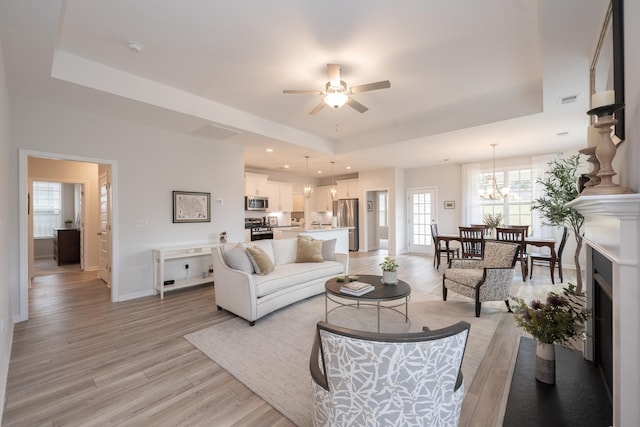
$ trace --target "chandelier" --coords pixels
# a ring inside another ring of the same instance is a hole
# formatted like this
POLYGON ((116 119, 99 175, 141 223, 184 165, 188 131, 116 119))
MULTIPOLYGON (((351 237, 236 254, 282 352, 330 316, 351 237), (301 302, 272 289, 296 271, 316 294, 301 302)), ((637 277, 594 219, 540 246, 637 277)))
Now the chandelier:
POLYGON ((309 155, 305 156, 306 160, 306 175, 307 183, 304 184, 304 188, 303 191, 305 198, 310 198, 311 195, 313 191, 313 187, 309 180, 309 155))
POLYGON ((331 182, 330 195, 333 202, 337 199, 337 190, 336 186, 334 182, 334 163, 336 163, 332 161, 331 164, 331 182))
POLYGON ((495 148, 497 144, 490 144, 493 148, 493 172, 492 176, 489 180, 490 187, 480 191, 480 198, 483 200, 499 200, 503 199, 507 196, 509 189, 505 187, 501 191, 498 187, 496 179, 495 154, 495 148))

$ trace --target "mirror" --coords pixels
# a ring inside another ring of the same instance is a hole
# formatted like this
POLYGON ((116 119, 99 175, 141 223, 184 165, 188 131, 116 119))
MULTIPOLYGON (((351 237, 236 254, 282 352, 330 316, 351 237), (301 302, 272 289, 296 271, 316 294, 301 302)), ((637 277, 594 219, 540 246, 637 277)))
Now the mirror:
MULTIPOLYGON (((615 103, 624 103, 624 71, 623 48, 623 29, 622 14, 623 0, 611 0, 605 16, 604 22, 592 62, 590 70, 590 86, 591 94, 607 90, 615 90, 615 103)), ((624 109, 615 112, 615 118, 619 121, 612 133, 613 142, 619 145, 624 139, 624 109)), ((592 123, 595 119, 591 117, 592 123)))

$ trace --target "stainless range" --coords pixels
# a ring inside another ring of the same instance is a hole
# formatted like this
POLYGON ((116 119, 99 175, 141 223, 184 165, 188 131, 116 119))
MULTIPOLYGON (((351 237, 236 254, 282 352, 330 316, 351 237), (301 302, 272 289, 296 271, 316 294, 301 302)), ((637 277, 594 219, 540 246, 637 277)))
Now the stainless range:
POLYGON ((251 241, 267 239, 273 239, 273 231, 271 227, 264 224, 264 220, 261 218, 245 218, 245 229, 251 229, 251 241))

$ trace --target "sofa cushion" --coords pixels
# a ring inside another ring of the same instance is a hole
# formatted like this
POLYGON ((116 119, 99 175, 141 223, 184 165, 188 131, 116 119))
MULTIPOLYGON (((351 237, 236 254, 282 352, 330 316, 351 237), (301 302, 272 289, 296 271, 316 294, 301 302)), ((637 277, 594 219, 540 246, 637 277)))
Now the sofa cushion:
POLYGON ((274 265, 271 259, 268 255, 264 250, 257 246, 247 247, 246 249, 250 260, 255 270, 256 274, 262 275, 266 275, 274 270, 274 265))
POLYGON ((314 241, 315 240, 319 240, 323 242, 322 247, 322 256, 325 261, 335 261, 335 249, 337 241, 337 238, 325 240, 316 239, 309 235, 301 235, 297 237, 300 238, 314 241))
POLYGON ((227 245, 223 246, 222 251, 224 258, 226 262, 231 268, 242 271, 252 274, 254 273, 254 269, 253 265, 250 260, 244 247, 240 244, 236 244, 234 245, 227 245))
POLYGON ((326 261, 321 263, 295 263, 280 265, 276 265, 273 272, 265 276, 253 276, 253 280, 256 287, 256 293, 259 298, 280 290, 293 287, 297 285, 302 285, 308 282, 320 279, 328 279, 337 275, 344 273, 344 267, 340 262, 334 261, 326 261))
POLYGON ((444 275, 446 279, 456 282, 463 285, 475 288, 482 279, 484 273, 484 269, 464 269, 453 268, 446 270, 444 275))
POLYGON ((336 237, 335 239, 323 240, 322 253, 323 259, 326 261, 335 261, 335 249, 337 241, 336 237))
POLYGON ((297 238, 289 238, 287 239, 277 239, 272 241, 272 245, 274 252, 275 261, 274 264, 277 265, 293 263, 296 261, 297 247, 297 238))
POLYGON ((305 238, 298 238, 297 245, 296 263, 321 262, 325 262, 322 254, 322 240, 312 240, 305 238))

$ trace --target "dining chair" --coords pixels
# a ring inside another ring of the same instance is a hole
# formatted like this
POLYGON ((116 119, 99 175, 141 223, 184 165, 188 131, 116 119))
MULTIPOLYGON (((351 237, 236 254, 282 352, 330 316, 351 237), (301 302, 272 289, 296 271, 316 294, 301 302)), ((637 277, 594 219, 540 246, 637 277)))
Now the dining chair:
MULTIPOLYGON (((534 263, 537 265, 548 265, 550 269, 552 284, 555 284, 554 277, 554 269, 551 268, 551 255, 539 253, 530 253, 529 257, 531 261, 530 274, 530 279, 532 275, 534 263)), ((559 273, 560 282, 563 283, 562 260, 562 254, 566 244, 568 237, 569 232, 567 227, 564 227, 563 233, 558 249, 556 257, 556 265, 558 269, 559 273)))
POLYGON ((500 228, 515 229, 520 229, 524 230, 525 234, 525 238, 529 236, 528 231, 529 233, 529 225, 505 225, 500 228))
POLYGON ((485 233, 483 228, 475 227, 459 227, 459 231, 462 251, 462 258, 482 258, 484 251, 485 233))
POLYGON ((442 246, 443 241, 438 241, 438 229, 437 224, 431 224, 431 232, 434 246, 435 250, 434 255, 434 268, 438 269, 440 265, 442 255, 445 254, 447 255, 447 264, 451 258, 455 255, 455 257, 459 257, 459 248, 447 248, 442 246))
POLYGON ((484 234, 485 238, 489 238, 491 235, 491 230, 487 225, 483 224, 470 224, 469 227, 482 229, 484 234))
POLYGON ((509 227, 496 227, 496 241, 503 241, 519 243, 518 253, 518 257, 520 261, 522 278, 525 283, 528 273, 528 255, 526 251, 526 244, 525 240, 526 234, 526 230, 521 226, 511 226, 509 227))

